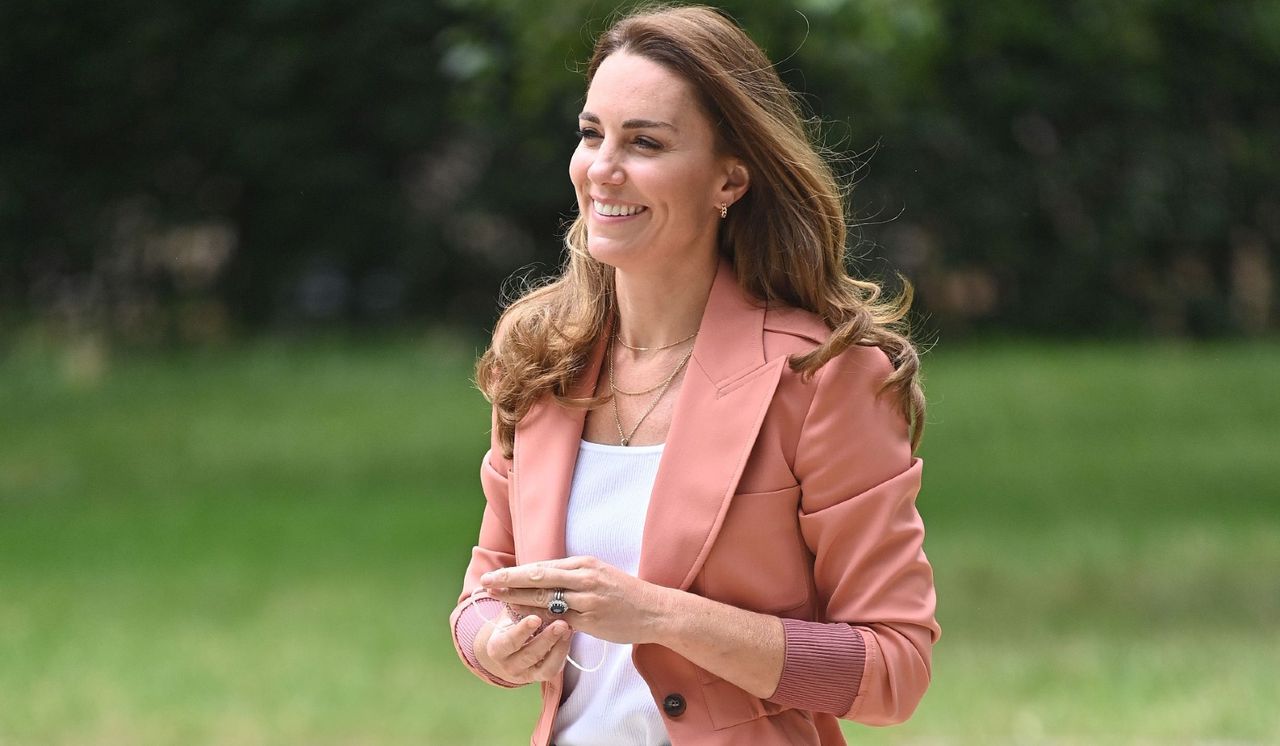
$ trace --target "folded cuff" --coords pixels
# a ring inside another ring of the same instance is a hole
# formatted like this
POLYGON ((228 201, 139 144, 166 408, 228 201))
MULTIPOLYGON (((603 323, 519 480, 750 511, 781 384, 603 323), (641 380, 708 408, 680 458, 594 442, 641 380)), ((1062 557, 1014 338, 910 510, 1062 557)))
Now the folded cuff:
POLYGON ((519 685, 508 682, 488 672, 480 663, 474 652, 474 643, 479 632, 489 620, 496 619, 505 613, 505 605, 499 600, 489 597, 481 597, 476 599, 458 615, 454 628, 454 635, 459 649, 469 667, 495 685, 507 688, 515 688, 519 685))
POLYGON ((866 645, 860 632, 848 624, 811 622, 793 619, 783 619, 785 639, 785 658, 782 673, 776 690, 769 700, 780 705, 841 716, 849 711, 860 685, 866 661, 866 645))

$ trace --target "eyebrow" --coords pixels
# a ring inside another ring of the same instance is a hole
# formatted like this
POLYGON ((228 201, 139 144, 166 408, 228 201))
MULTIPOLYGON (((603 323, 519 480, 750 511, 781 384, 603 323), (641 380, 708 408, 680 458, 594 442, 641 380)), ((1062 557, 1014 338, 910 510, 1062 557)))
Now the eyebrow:
MULTIPOLYGON (((665 128, 675 131, 679 129, 669 123, 655 120, 637 119, 627 119, 622 124, 623 129, 665 128)), ((588 121, 597 124, 601 123, 600 117, 592 113, 585 111, 579 114, 578 119, 588 121)))

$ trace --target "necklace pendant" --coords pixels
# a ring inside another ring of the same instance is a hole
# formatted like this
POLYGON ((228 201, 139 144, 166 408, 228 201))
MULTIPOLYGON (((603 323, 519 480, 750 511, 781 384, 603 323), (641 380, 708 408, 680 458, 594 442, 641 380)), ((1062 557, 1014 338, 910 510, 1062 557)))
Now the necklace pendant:
POLYGON ((629 438, 623 437, 620 444, 625 447, 629 445, 629 438))

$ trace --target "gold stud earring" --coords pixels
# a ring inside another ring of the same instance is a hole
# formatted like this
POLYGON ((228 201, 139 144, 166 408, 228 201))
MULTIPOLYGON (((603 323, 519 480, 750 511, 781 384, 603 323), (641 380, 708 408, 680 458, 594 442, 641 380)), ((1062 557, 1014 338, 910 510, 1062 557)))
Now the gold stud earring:
POLYGON ((728 204, 723 202, 720 206, 720 217, 723 219, 727 218, 728 212, 728 204))

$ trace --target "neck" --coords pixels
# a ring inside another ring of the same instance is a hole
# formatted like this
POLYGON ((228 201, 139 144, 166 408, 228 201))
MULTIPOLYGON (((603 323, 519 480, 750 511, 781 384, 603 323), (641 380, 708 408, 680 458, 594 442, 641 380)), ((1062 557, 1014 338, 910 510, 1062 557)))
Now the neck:
POLYGON ((702 266, 683 266, 673 271, 641 274, 619 270, 615 272, 615 287, 620 322, 618 332, 621 339, 634 346, 652 347, 664 345, 680 340, 697 331, 717 270, 719 259, 714 253, 702 266))

